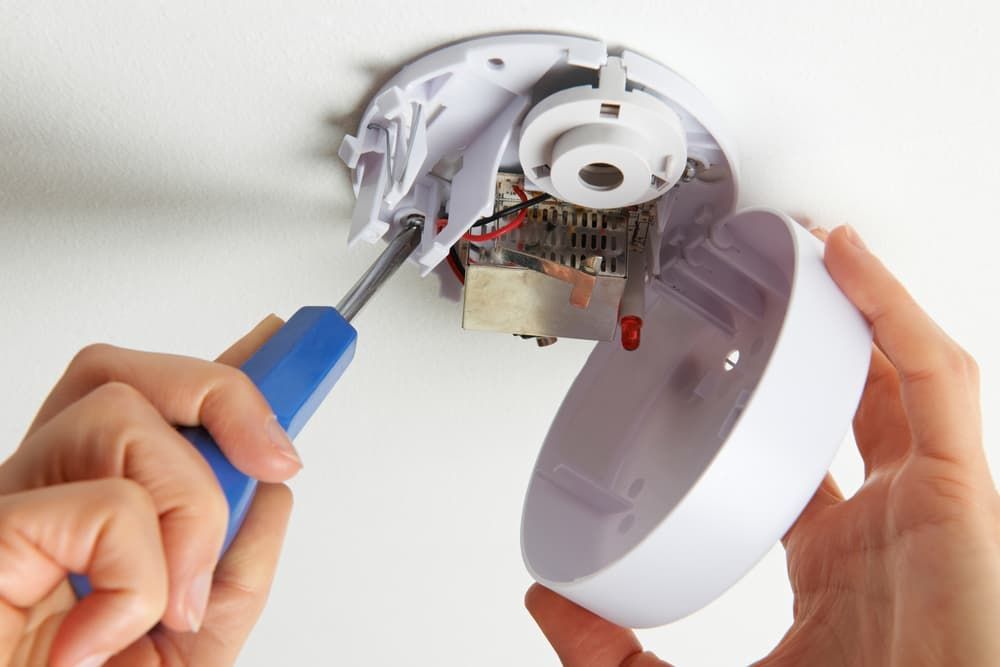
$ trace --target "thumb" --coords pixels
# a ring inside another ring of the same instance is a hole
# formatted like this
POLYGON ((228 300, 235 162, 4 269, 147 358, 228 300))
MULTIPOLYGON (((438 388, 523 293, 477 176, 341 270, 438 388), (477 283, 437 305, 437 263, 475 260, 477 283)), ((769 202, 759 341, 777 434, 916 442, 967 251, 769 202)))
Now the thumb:
POLYGON ((140 485, 125 479, 106 479, 48 487, 0 497, 0 664, 7 664, 24 639, 28 612, 71 572, 87 574, 94 591, 74 606, 63 619, 49 647, 33 647, 32 656, 48 654, 47 664, 53 667, 95 667, 145 633, 164 613, 167 591, 166 571, 157 515, 150 497, 140 485))
POLYGON ((643 652, 641 645, 632 630, 615 625, 571 602, 539 584, 535 584, 529 588, 525 597, 525 605, 557 654, 564 667, 671 667, 650 652, 643 652))

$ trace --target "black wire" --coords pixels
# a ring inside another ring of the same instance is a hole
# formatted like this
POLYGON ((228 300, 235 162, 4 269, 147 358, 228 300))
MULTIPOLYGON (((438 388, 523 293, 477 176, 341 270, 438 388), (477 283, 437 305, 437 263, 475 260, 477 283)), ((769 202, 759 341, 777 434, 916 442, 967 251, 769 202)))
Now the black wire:
MULTIPOLYGON (((501 210, 488 217, 482 218, 474 223, 470 228, 480 227, 500 219, 511 214, 533 206, 552 198, 552 195, 544 193, 535 197, 528 199, 510 207, 501 210)), ((457 243, 449 248, 449 254, 464 280, 466 274, 466 270, 457 251, 457 243)))
POLYGON ((513 213, 519 212, 523 209, 532 207, 542 202, 552 198, 552 195, 545 193, 529 199, 528 199, 510 207, 501 210, 487 217, 482 218, 474 223, 470 228, 477 228, 498 220, 513 213))
POLYGON ((449 247, 449 255, 452 259, 458 271, 461 275, 464 283, 466 273, 465 268, 461 260, 456 248, 457 244, 449 247))

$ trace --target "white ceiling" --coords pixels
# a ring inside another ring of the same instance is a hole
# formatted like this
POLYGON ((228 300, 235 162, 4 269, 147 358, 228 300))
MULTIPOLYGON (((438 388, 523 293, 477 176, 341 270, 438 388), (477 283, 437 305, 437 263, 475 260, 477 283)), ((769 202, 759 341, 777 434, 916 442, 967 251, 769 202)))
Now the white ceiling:
MULTIPOLYGON (((352 195, 334 150, 355 112, 379 81, 420 52, 469 35, 522 29, 576 32, 634 48, 670 65, 703 89, 728 120, 742 157, 743 204, 765 204, 808 215, 820 225, 854 224, 949 332, 977 355, 983 369, 986 406, 998 402, 1000 281, 995 274, 1000 101, 993 67, 1000 59, 992 3, 841 3, 569 2, 299 2, 173 0, 169 2, 0 0, 0 301, 7 311, 0 337, 2 422, 0 452, 14 448, 34 409, 75 349, 94 340, 209 357, 270 311, 287 316, 301 304, 334 302, 377 251, 367 247, 348 253, 344 246, 352 195)), ((439 297, 441 277, 423 279, 409 266, 356 323, 362 335, 357 361, 299 440, 307 468, 294 484, 298 504, 272 601, 240 664, 550 664, 555 661, 520 604, 528 579, 521 566, 517 538, 521 496, 548 422, 590 346, 566 340, 545 351, 507 336, 461 332, 457 304, 439 297)), ((652 648, 679 665, 738 664, 759 657, 780 638, 791 611, 780 551, 776 549, 745 581, 706 610, 668 628, 644 633, 652 648)), ((855 487, 861 470, 848 446, 834 466, 848 488, 855 487)), ((1000 462, 998 417, 985 410, 992 462, 1000 462)))

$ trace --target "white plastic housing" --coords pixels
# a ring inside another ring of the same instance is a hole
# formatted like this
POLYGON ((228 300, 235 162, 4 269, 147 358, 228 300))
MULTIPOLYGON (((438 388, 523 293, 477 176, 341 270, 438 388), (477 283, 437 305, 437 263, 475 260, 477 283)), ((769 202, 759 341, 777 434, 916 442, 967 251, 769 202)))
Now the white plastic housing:
POLYGON ((473 39, 427 54, 404 68, 377 93, 364 112, 357 136, 345 136, 339 155, 351 167, 357 200, 349 241, 376 241, 411 212, 435 219, 443 206, 449 212, 447 226, 426 225, 414 258, 427 274, 479 217, 492 213, 497 172, 524 170, 527 185, 589 207, 655 199, 658 225, 650 233, 646 256, 635 260, 651 276, 644 293, 634 284, 626 308, 645 311, 640 349, 627 353, 617 341, 597 345, 557 414, 531 477, 522 520, 522 552, 529 571, 540 582, 581 605, 623 626, 644 627, 667 623, 704 606, 732 585, 788 530, 816 488, 850 424, 865 379, 871 338, 864 320, 837 288, 823 267, 820 243, 781 212, 759 209, 733 213, 738 193, 737 157, 711 105, 693 86, 663 65, 628 50, 613 55, 597 40, 554 34, 512 34, 473 39), (599 194, 575 188, 582 164, 607 163, 622 171, 624 188, 599 194), (590 121, 606 102, 620 107, 619 118, 590 121), (689 159, 696 169, 677 184, 689 159), (645 137, 645 142, 621 139, 632 132, 645 137))
MULTIPOLYGON (((351 246, 361 240, 376 243, 408 214, 418 213, 434 220, 445 203, 449 222, 439 233, 434 225, 426 225, 420 246, 412 256, 426 275, 447 256, 448 250, 479 218, 493 213, 496 175, 499 170, 520 171, 519 144, 525 115, 548 96, 580 86, 597 86, 599 69, 609 63, 608 49, 601 41, 568 35, 520 33, 477 38, 436 50, 407 65, 376 94, 363 112, 357 136, 345 136, 338 154, 351 169, 356 201, 349 238, 351 246)), ((635 106, 658 106, 670 114, 659 121, 665 137, 659 150, 650 154, 647 179, 657 176, 656 190, 666 192, 684 169, 685 154, 729 174, 735 170, 735 154, 710 103, 690 84, 665 66, 626 49, 618 54, 630 91, 641 90, 636 96, 617 90, 608 92, 635 106), (657 165, 652 157, 673 158, 657 165)), ((731 210, 736 197, 736 178, 734 174, 691 199, 692 204, 711 199, 717 213, 731 210)), ((638 121, 636 127, 645 127, 650 118, 638 121)), ((688 190, 704 189, 698 183, 688 190)))
POLYGON ((562 404, 542 449, 527 492, 522 521, 522 552, 529 571, 542 584, 619 625, 648 628, 678 619, 708 604, 744 575, 787 531, 820 483, 849 426, 863 387, 870 355, 870 336, 866 322, 838 289, 823 265, 821 244, 792 220, 777 211, 750 209, 724 223, 734 251, 762 260, 755 285, 762 297, 753 317, 735 308, 708 313, 684 301, 677 298, 675 283, 655 281, 648 291, 642 346, 628 353, 615 343, 599 343, 562 404))
POLYGON ((559 91, 543 99, 530 110, 522 125, 518 154, 524 172, 535 185, 561 200, 596 209, 618 208, 646 202, 664 194, 680 179, 686 164, 686 132, 678 116, 666 103, 647 93, 626 88, 627 73, 620 58, 610 58, 600 72, 597 86, 577 86, 559 91))

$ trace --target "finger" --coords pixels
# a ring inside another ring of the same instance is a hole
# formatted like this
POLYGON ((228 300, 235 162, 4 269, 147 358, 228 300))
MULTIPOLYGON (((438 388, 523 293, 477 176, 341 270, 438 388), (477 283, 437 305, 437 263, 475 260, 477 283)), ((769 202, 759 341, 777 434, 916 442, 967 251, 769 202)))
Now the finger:
POLYGON ((804 213, 798 212, 791 212, 789 215, 793 221, 806 230, 811 231, 815 226, 815 224, 810 216, 804 213))
POLYGON ((810 232, 812 235, 825 243, 829 236, 830 232, 826 229, 822 227, 811 227, 810 232))
POLYGON ((631 630, 614 625, 538 584, 534 584, 528 590, 525 597, 525 605, 565 667, 660 667, 669 665, 650 653, 644 653, 638 640, 631 630))
POLYGON ((876 470, 901 459, 909 450, 910 432, 900 395, 900 380, 895 368, 878 348, 873 346, 867 381, 853 422, 856 444, 864 462, 866 480, 876 470))
POLYGON ((134 387, 153 404, 162 416, 171 424, 188 426, 203 425, 211 434, 228 459, 245 474, 263 481, 276 482, 287 480, 301 468, 301 463, 289 439, 278 424, 268 403, 245 374, 226 365, 172 355, 142 352, 94 344, 78 354, 39 412, 28 435, 68 406, 102 384, 120 382, 134 387))
POLYGON ((217 358, 216 362, 231 366, 240 366, 246 361, 268 340, 280 329, 284 322, 274 314, 270 314, 242 338, 231 346, 217 358))
POLYGON ((276 566, 292 503, 291 491, 283 484, 261 484, 241 530, 218 567, 202 632, 197 634, 169 632, 158 629, 140 639, 110 662, 108 667, 129 667, 133 665, 158 663, 173 664, 166 656, 183 656, 184 665, 226 665, 233 664, 264 606, 276 566))
MULTIPOLYGON (((166 599, 166 569, 161 546, 156 512, 147 493, 134 482, 117 478, 44 488, 0 497, 0 554, 5 567, 0 570, 0 604, 7 609, 30 607, 46 596, 71 571, 87 574, 94 591, 66 614, 50 646, 48 664, 58 667, 75 667, 81 664, 96 665, 143 634, 161 617, 166 599)), ((8 644, 0 645, 0 657, 4 665, 14 649, 8 644)))
POLYGON ((17 610, 22 614, 26 615, 27 619, 19 640, 20 644, 10 665, 41 665, 46 664, 49 649, 67 612, 74 606, 77 600, 68 579, 63 579, 42 599, 31 606, 30 610, 17 610))
MULTIPOLYGON (((855 439, 865 466, 866 480, 875 469, 897 460, 908 451, 909 431, 899 396, 899 380, 895 369, 879 349, 873 346, 868 378, 854 421, 855 439)), ((808 225, 811 234, 825 243, 831 233, 823 227, 808 225)))
POLYGON ((978 373, 974 361, 937 326, 874 255, 867 251, 854 231, 844 226, 832 231, 826 245, 826 264, 835 281, 873 326, 877 344, 895 368, 900 378, 903 404, 912 433, 914 449, 921 453, 955 461, 980 445, 978 402, 978 373))
POLYGON ((821 515, 825 510, 843 501, 844 497, 838 485, 830 473, 827 473, 814 494, 795 522, 782 538, 782 544, 787 549, 790 542, 799 531, 809 525, 816 517, 821 515))
POLYGON ((790 215, 796 223, 804 229, 820 240, 824 242, 829 234, 828 230, 823 227, 816 224, 815 223, 810 216, 800 213, 794 213, 790 215))
POLYGON ((232 664, 263 610, 268 597, 280 554, 292 506, 292 492, 284 484, 263 484, 258 487, 257 493, 243 527, 216 570, 209 607, 206 615, 205 629, 222 640, 218 642, 197 644, 192 664, 232 664))
POLYGON ((162 621, 171 628, 196 631, 204 614, 212 576, 224 540, 228 518, 227 502, 208 464, 140 393, 128 385, 108 382, 64 410, 31 435, 5 466, 0 482, 0 492, 55 485, 81 480, 120 477, 133 480, 144 488, 151 497, 158 516, 169 572, 169 601, 162 621))

